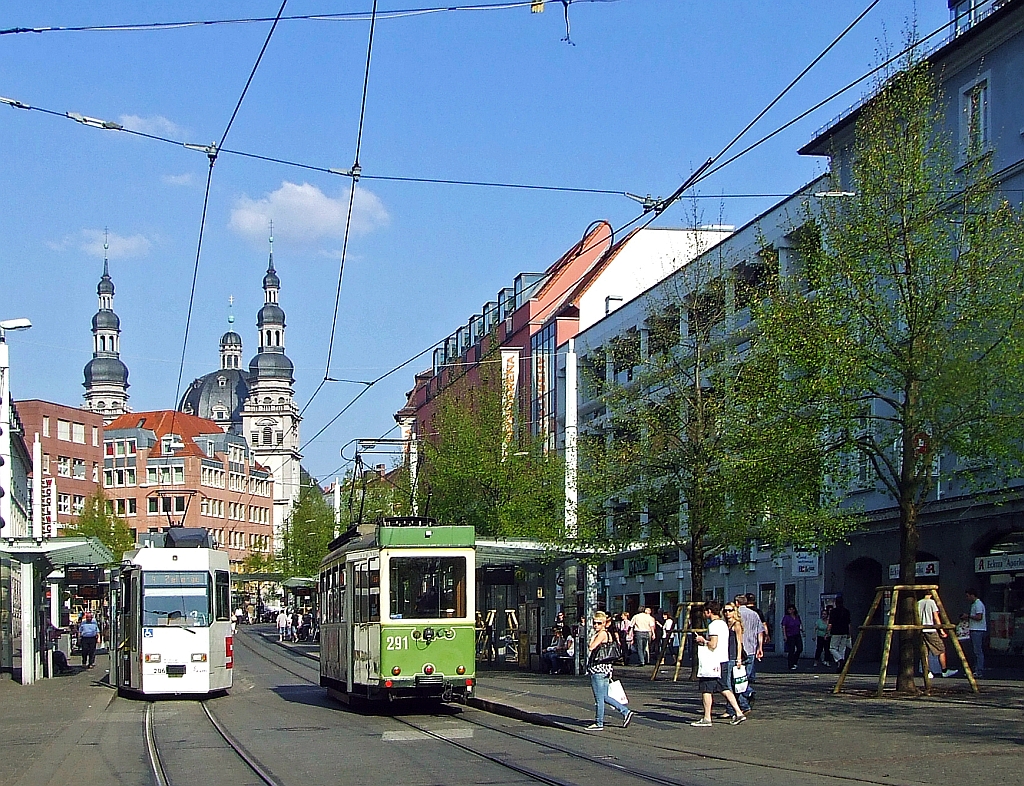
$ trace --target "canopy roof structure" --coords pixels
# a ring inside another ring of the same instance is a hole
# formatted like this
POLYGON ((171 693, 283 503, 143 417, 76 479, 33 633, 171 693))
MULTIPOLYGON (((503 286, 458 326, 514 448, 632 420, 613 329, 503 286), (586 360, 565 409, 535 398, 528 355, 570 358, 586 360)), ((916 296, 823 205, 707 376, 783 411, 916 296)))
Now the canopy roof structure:
POLYGON ((97 537, 59 537, 46 539, 39 541, 29 537, 0 539, 0 552, 22 562, 42 560, 51 571, 63 569, 67 565, 97 566, 114 564, 117 560, 114 555, 97 537))

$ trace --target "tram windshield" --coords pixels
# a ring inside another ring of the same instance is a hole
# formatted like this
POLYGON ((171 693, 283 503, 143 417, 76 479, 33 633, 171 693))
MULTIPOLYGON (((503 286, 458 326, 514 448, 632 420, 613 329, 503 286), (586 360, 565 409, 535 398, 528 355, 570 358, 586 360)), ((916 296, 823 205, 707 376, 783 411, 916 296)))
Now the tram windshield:
POLYGON ((466 557, 392 557, 390 561, 390 619, 455 618, 464 618, 466 614, 466 557))
POLYGON ((173 626, 184 627, 208 627, 212 620, 210 600, 210 576, 207 572, 193 571, 144 571, 143 576, 143 627, 173 626))

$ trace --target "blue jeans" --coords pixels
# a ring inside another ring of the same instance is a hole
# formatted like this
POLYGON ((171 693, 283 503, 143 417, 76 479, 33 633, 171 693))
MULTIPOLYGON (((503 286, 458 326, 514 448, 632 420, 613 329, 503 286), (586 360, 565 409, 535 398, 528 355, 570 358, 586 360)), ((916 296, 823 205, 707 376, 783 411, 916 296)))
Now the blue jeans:
POLYGON ((643 666, 648 664, 649 660, 649 654, 648 647, 650 639, 650 634, 646 632, 640 632, 634 631, 634 641, 638 657, 638 665, 643 666))
POLYGON ((974 655, 974 663, 973 668, 976 676, 982 676, 984 671, 984 665, 983 642, 985 631, 979 630, 971 630, 970 632, 972 647, 974 655))
POLYGON ((747 669, 748 681, 748 687, 743 700, 739 702, 742 710, 749 709, 749 700, 753 698, 755 694, 754 683, 755 683, 756 667, 757 661, 754 655, 747 654, 744 658, 743 662, 747 669), (743 707, 744 703, 746 703, 747 707, 743 707))
POLYGON ((608 688, 610 680, 608 675, 601 673, 591 674, 591 682, 596 704, 596 716, 595 723, 599 726, 604 726, 605 703, 618 710, 625 717, 629 711, 628 707, 608 696, 608 688))

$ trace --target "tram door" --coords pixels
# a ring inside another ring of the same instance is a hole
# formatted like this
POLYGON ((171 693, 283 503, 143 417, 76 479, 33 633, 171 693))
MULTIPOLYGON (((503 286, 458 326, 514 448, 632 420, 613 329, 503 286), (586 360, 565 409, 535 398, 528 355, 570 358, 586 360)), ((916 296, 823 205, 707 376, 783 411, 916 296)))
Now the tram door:
POLYGON ((114 640, 117 647, 117 683, 119 687, 142 689, 141 662, 141 569, 127 569, 121 575, 118 590, 118 630, 114 640))

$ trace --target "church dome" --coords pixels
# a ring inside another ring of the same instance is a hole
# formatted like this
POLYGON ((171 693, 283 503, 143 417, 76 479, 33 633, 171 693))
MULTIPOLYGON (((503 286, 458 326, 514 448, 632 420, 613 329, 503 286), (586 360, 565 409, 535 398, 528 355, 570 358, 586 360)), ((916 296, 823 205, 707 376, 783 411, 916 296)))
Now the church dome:
POLYGON ((179 411, 219 422, 230 421, 234 425, 240 426, 242 421, 241 412, 249 393, 248 377, 243 371, 236 369, 222 369, 203 376, 195 380, 184 393, 178 407, 179 411))
POLYGON ((271 288, 280 288, 280 279, 272 265, 270 266, 263 280, 263 285, 264 289, 271 288))
POLYGON ((86 364, 84 369, 85 385, 87 387, 97 384, 109 383, 127 386, 128 370, 124 363, 116 357, 95 357, 86 364))
POLYGON ((257 327, 260 328, 267 324, 276 325, 285 325, 285 315, 283 310, 275 303, 265 303, 258 313, 257 323, 257 327))
POLYGON ((233 331, 228 331, 220 338, 220 347, 223 349, 229 347, 242 347, 242 337, 237 333, 233 331))
POLYGON ((115 291, 112 280, 107 272, 105 271, 97 287, 97 295, 114 295, 115 291))
POLYGON ((119 318, 114 311, 107 310, 100 310, 94 316, 92 322, 92 327, 94 331, 104 329, 120 330, 120 324, 119 318))
POLYGON ((285 379, 293 382, 294 366, 288 357, 281 352, 263 351, 258 354, 250 361, 249 368, 250 379, 254 381, 256 378, 265 379, 285 379))

